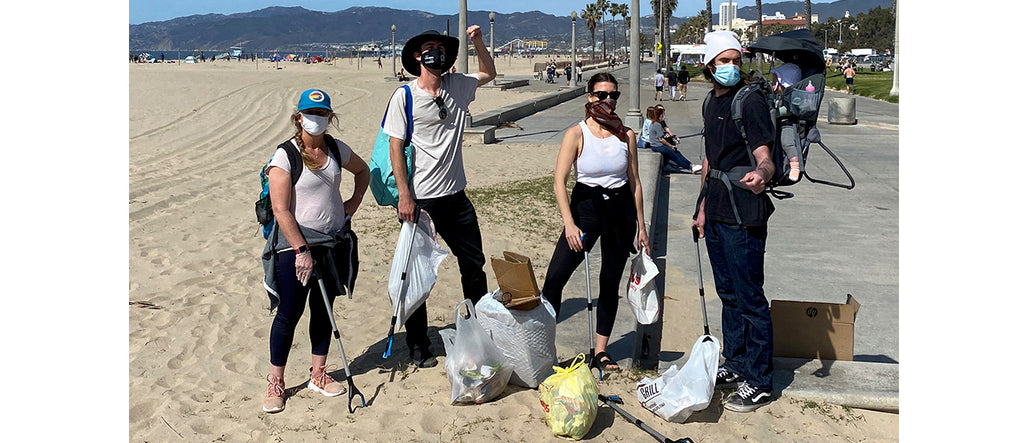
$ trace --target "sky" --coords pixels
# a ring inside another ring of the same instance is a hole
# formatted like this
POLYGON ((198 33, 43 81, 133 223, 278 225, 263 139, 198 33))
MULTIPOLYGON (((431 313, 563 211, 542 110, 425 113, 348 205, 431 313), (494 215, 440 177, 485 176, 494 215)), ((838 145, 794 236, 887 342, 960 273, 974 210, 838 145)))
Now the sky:
MULTIPOLYGON (((297 6, 316 11, 333 12, 355 6, 377 6, 408 10, 419 10, 436 14, 458 14, 460 1, 454 0, 436 1, 414 0, 338 1, 318 0, 217 0, 211 1, 189 0, 129 0, 129 25, 155 21, 162 21, 185 16, 210 13, 229 14, 254 11, 272 6, 297 6)), ((594 1, 576 0, 561 1, 541 0, 467 0, 467 9, 472 10, 488 10, 500 13, 525 12, 536 10, 550 14, 567 16, 574 10, 581 11, 585 5, 594 1)), ((706 7, 706 0, 677 0, 677 9, 673 15, 680 17, 692 16, 706 7)), ((648 15, 652 13, 650 0, 640 0, 641 15, 648 15)), ((738 7, 753 6, 755 0, 734 0, 738 7)), ((778 1, 765 0, 762 6, 767 14, 774 13, 764 6, 778 1)), ((719 3, 723 0, 713 0, 712 4, 716 14, 719 3)), ((632 0, 612 0, 612 2, 632 4, 632 0)))

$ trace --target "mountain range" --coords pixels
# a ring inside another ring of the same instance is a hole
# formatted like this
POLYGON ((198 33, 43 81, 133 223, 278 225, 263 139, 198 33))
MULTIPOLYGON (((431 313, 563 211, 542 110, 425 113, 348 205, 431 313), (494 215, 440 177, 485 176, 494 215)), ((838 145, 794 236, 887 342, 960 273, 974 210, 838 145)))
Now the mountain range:
MULTIPOLYGON (((389 46, 391 38, 391 26, 396 25, 395 40, 398 45, 425 30, 432 29, 458 35, 458 14, 440 15, 417 10, 402 10, 380 7, 352 7, 334 12, 311 11, 301 7, 270 7, 245 13, 194 15, 163 21, 129 25, 129 50, 224 50, 232 46, 241 46, 248 50, 319 50, 373 43, 389 46)), ((549 47, 568 47, 572 28, 570 18, 535 11, 495 15, 494 42, 498 47, 514 39, 547 40, 549 47)), ((822 23, 830 17, 842 18, 848 10, 852 17, 876 7, 890 8, 893 0, 839 0, 831 3, 812 3, 812 11, 822 23)), ((762 4, 762 14, 769 15, 779 12, 789 17, 804 12, 804 3, 799 1, 762 4)), ((608 42, 622 41, 626 29, 620 18, 607 20, 608 42)), ((468 23, 480 25, 489 40, 489 11, 468 11, 468 23)), ((581 47, 591 44, 590 32, 583 20, 579 18, 576 23, 577 45, 581 47)), ((756 19, 756 7, 738 8, 736 16, 750 20, 756 19)), ((640 18, 641 32, 654 32, 654 16, 640 18)), ((691 17, 671 17, 670 24, 674 26, 686 22, 691 17)), ((597 43, 602 40, 601 24, 594 30, 597 43)), ((717 23, 718 14, 714 13, 712 22, 717 23)))

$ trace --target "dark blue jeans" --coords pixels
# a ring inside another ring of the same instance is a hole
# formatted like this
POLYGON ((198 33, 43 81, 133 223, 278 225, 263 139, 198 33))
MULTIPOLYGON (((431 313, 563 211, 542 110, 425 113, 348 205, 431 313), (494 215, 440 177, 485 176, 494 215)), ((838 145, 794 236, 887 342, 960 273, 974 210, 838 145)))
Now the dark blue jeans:
MULTIPOLYGON (((482 249, 482 238, 475 209, 463 190, 454 194, 437 198, 416 200, 417 207, 426 211, 433 222, 438 235, 442 238, 457 260, 461 276, 461 281, 464 298, 471 300, 474 304, 488 292, 486 275, 483 268, 487 261, 482 249)), ((427 320, 426 302, 409 316, 404 326, 407 332, 406 341, 410 349, 414 347, 428 348, 430 343, 427 333, 427 320)))
POLYGON ((773 333, 768 301, 764 294, 764 257, 767 232, 767 226, 749 227, 710 221, 706 225, 705 241, 718 295, 722 302, 723 356, 726 360, 721 366, 743 375, 751 386, 771 391, 773 367, 773 333))
POLYGON ((684 169, 692 169, 692 165, 690 161, 683 156, 680 152, 660 143, 651 143, 649 146, 653 151, 661 153, 665 157, 684 169))

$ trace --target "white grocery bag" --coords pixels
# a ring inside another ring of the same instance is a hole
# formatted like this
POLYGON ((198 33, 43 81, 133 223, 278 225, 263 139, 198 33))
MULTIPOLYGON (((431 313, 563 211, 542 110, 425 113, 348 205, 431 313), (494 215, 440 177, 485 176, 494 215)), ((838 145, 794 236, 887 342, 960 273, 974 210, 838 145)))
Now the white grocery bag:
POLYGON ((647 409, 669 422, 683 423, 693 412, 702 410, 708 406, 713 395, 720 348, 718 340, 708 334, 700 337, 694 345, 688 360, 680 370, 674 364, 660 377, 652 380, 648 376, 636 384, 638 401, 647 409))
POLYGON ((660 310, 656 285, 654 279, 660 273, 653 260, 641 250, 632 260, 630 277, 627 292, 627 299, 634 313, 638 323, 646 325, 654 323, 658 318, 660 310))
POLYGON ((436 281, 438 267, 449 252, 438 244, 436 231, 429 215, 423 210, 419 217, 418 223, 403 221, 395 251, 389 279, 388 290, 393 308, 404 294, 403 306, 399 316, 398 325, 403 325, 409 316, 424 303, 436 281), (408 269, 405 268, 408 259, 408 269))
POLYGON ((490 333, 495 345, 502 353, 506 362, 514 368, 512 377, 508 383, 518 386, 536 388, 542 381, 553 373, 557 358, 555 344, 556 321, 554 309, 546 299, 541 296, 540 305, 530 310, 507 309, 501 302, 501 290, 497 289, 481 298, 476 305, 476 313, 481 326, 490 333))
POLYGON ((506 363, 501 353, 496 347, 488 332, 479 324, 473 304, 467 299, 459 303, 455 309, 455 329, 444 329, 439 332, 446 352, 445 367, 451 386, 451 404, 479 404, 498 397, 504 390, 513 372, 512 366, 506 363), (465 305, 469 312, 468 318, 462 316, 461 309, 465 305))

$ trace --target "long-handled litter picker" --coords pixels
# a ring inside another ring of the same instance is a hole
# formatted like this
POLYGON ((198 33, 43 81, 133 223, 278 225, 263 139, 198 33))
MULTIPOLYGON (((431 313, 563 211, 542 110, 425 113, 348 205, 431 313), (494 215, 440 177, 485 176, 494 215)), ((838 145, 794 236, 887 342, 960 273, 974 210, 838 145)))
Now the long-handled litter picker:
MULTIPOLYGON (((591 292, 589 258, 589 253, 584 243, 583 245, 586 277, 587 307, 588 315, 588 334, 590 337, 590 367, 598 369, 599 375, 599 381, 603 381, 603 372, 597 362, 595 356, 595 336, 596 332, 593 321, 593 304, 591 292)), ((581 233, 580 240, 582 244, 584 240, 585 233, 581 233)))
POLYGON ((692 226, 692 232, 695 245, 698 276, 699 292, 704 323, 704 341, 711 340, 705 302, 705 294, 701 269, 701 262, 699 250, 699 230, 697 226, 692 226))
MULTIPOLYGON (((320 270, 318 265, 314 260, 314 268, 320 289, 330 321, 334 337, 336 340, 343 361, 346 377, 348 384, 348 406, 350 414, 355 412, 352 403, 354 396, 358 395, 361 400, 361 407, 366 408, 366 403, 363 394, 355 387, 342 343, 339 331, 334 318, 333 309, 328 297, 323 279, 323 274, 320 270)), ((346 293, 352 290, 345 287, 346 293)))
POLYGON ((618 405, 623 403, 620 397, 616 395, 608 396, 599 394, 598 399, 605 403, 629 421, 655 438, 660 442, 667 443, 693 443, 693 439, 687 438, 672 440, 659 433, 644 422, 634 417, 619 406, 618 405))
POLYGON ((400 293, 395 304, 395 310, 391 322, 386 344, 386 348, 382 356, 385 360, 390 357, 392 348, 394 334, 396 330, 396 325, 398 317, 404 304, 405 294, 407 287, 408 270, 414 245, 420 212, 419 207, 414 210, 413 230, 410 242, 409 251, 407 255, 404 268, 401 277, 400 293))

